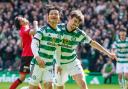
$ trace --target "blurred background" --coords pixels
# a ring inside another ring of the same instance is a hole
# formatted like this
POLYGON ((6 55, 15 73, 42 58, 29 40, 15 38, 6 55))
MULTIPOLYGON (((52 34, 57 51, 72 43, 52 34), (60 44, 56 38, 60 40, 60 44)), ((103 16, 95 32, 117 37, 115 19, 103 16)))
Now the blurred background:
MULTIPOLYGON (((30 21, 32 27, 32 22, 36 19, 39 23, 39 27, 45 24, 46 24, 46 11, 49 5, 53 5, 58 6, 61 10, 61 22, 66 22, 69 14, 72 10, 79 9, 81 10, 85 17, 85 23, 79 27, 82 29, 94 40, 98 42, 104 47, 109 50, 111 49, 112 44, 116 37, 119 30, 119 28, 124 27, 128 30, 128 0, 0 0, 0 71, 1 73, 0 77, 4 75, 1 74, 8 73, 10 74, 15 73, 17 73, 19 69, 20 61, 21 48, 18 46, 19 38, 18 30, 15 28, 14 23, 14 18, 19 15, 25 17, 30 21)), ((101 75, 101 72, 104 65, 109 59, 107 56, 92 48, 88 45, 87 44, 79 43, 79 44, 76 50, 77 50, 78 58, 81 60, 85 73, 96 76, 101 75)), ((115 65, 116 65, 116 61, 114 60, 111 62, 115 65)), ((99 82, 101 80, 97 78, 99 82)), ((87 82, 91 81, 92 80, 88 80, 87 82)), ((3 81, 2 78, 1 81, 3 81)))

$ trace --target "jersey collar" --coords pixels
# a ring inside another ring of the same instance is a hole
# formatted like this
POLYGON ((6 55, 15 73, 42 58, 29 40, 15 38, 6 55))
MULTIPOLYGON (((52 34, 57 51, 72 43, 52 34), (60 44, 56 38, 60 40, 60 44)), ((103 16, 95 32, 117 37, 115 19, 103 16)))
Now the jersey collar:
POLYGON ((49 23, 46 24, 52 29, 56 31, 57 29, 58 28, 55 29, 52 27, 51 26, 49 23))

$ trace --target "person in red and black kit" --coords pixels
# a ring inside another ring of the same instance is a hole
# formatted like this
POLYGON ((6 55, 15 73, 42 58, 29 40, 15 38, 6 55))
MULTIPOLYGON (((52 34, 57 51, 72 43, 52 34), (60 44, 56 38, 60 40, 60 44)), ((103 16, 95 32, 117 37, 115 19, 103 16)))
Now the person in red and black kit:
MULTIPOLYGON (((19 78, 12 83, 9 89, 16 89, 18 86, 19 85, 25 80, 26 76, 26 75, 30 73, 30 63, 33 57, 33 52, 32 54, 31 46, 32 36, 35 34, 36 30, 37 29, 30 29, 29 22, 26 18, 20 17, 16 17, 15 20, 15 25, 17 29, 20 29, 19 33, 20 37, 20 45, 22 48, 21 61, 20 72, 19 70, 20 74, 19 78)), ((39 87, 38 89, 40 89, 39 87)))

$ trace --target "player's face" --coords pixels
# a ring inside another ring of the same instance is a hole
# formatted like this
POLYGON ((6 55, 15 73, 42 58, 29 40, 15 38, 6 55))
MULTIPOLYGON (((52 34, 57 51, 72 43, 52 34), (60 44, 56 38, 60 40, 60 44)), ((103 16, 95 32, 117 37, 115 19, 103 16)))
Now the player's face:
POLYGON ((53 24, 58 24, 60 20, 60 15, 58 10, 51 10, 49 13, 48 18, 48 22, 52 23, 53 24))
POLYGON ((119 36, 121 40, 125 40, 126 36, 126 32, 124 31, 120 31, 119 34, 119 36))
POLYGON ((75 30, 78 26, 79 28, 79 26, 81 22, 78 18, 74 17, 69 19, 69 23, 68 23, 71 29, 71 30, 75 30))

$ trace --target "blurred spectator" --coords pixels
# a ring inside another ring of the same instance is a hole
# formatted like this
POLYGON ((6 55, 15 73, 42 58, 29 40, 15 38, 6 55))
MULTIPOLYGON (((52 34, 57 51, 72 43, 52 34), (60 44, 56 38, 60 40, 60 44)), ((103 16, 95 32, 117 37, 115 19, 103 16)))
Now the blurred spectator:
POLYGON ((105 62, 105 57, 107 56, 99 55, 99 57, 94 65, 96 71, 99 72, 100 72, 105 62))
POLYGON ((78 46, 77 50, 78 58, 79 59, 81 60, 83 69, 89 69, 89 64, 90 54, 91 50, 90 49, 90 45, 80 43, 78 46))
POLYGON ((108 79, 110 84, 112 83, 112 76, 115 72, 115 68, 114 64, 113 64, 111 59, 110 59, 106 62, 108 63, 105 63, 103 67, 101 73, 102 71, 102 75, 104 78, 104 82, 106 85, 108 79))
MULTIPOLYGON (((16 59, 20 59, 21 58, 16 56, 19 55, 21 50, 17 44, 18 40, 19 40, 18 31, 14 25, 14 18, 17 16, 22 16, 28 19, 29 20, 31 25, 32 25, 33 20, 37 20, 39 22, 39 26, 45 25, 43 24, 46 23, 46 12, 48 7, 53 5, 57 6, 61 9, 62 13, 61 18, 61 22, 66 22, 68 18, 67 18, 71 10, 78 9, 82 11, 85 16, 85 23, 81 26, 87 33, 92 38, 97 41, 106 48, 110 50, 110 45, 112 44, 114 39, 116 38, 116 34, 119 32, 118 28, 124 27, 128 28, 128 0, 2 0, 0 3, 0 58, 2 58, 3 64, 2 68, 4 69, 13 70, 13 66, 11 67, 11 69, 9 65, 5 65, 8 59, 8 63, 10 63, 12 59, 4 57, 9 52, 5 49, 9 49, 14 50, 12 54, 10 55, 12 56, 14 61, 19 61, 16 59), (10 44, 14 44, 9 41, 11 40, 15 41, 15 47, 13 46, 10 47, 10 44), (8 48, 9 45, 10 48, 8 48)), ((89 64, 88 66, 89 70, 93 71, 97 70, 95 68, 98 59, 100 55, 98 51, 88 47, 84 47, 84 43, 83 45, 84 48, 79 48, 82 50, 78 53, 81 55, 80 58, 83 62, 87 62, 87 60, 89 64), (83 55, 87 55, 88 56, 83 56, 83 55)), ((13 62, 12 65, 14 65, 14 64, 18 62, 13 62)), ((128 34, 128 29, 127 32, 128 34)))

